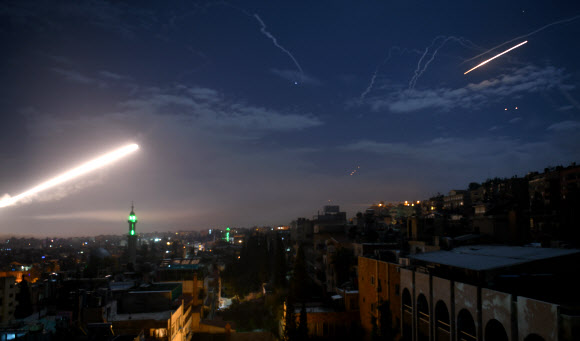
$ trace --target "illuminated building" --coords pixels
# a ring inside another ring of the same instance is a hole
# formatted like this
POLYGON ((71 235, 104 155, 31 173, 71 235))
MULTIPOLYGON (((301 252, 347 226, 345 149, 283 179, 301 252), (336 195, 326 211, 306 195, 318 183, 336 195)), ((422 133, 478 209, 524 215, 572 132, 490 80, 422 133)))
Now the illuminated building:
POLYGON ((135 227, 137 222, 137 218, 134 212, 134 206, 132 205, 130 214, 128 218, 129 227, 128 240, 128 263, 135 264, 136 260, 137 237, 135 227))
MULTIPOLYGON (((400 275, 400 265, 396 262, 394 258, 389 261, 371 258, 364 256, 358 257, 358 282, 359 294, 358 301, 360 316, 361 326, 369 336, 372 334, 373 324, 373 317, 377 323, 379 328, 386 329, 379 324, 385 320, 381 318, 381 313, 385 313, 383 309, 388 308, 391 312, 391 327, 396 329, 400 323, 401 318, 400 275)), ((369 244, 366 249, 372 249, 375 245, 369 244)))

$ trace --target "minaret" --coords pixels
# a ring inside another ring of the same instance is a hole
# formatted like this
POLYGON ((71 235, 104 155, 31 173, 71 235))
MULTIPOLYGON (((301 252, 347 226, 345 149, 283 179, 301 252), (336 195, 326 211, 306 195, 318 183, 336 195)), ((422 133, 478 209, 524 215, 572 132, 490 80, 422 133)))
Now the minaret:
POLYGON ((137 218, 134 212, 134 207, 132 202, 131 210, 130 214, 128 218, 129 227, 128 242, 128 263, 135 265, 136 261, 137 236, 135 229, 135 226, 137 222, 137 218))

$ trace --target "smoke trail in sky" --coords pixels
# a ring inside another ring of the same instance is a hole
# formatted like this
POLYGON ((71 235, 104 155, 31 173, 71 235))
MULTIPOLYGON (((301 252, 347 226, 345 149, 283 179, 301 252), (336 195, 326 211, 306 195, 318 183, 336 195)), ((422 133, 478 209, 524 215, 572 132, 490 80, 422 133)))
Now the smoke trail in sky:
POLYGON ((376 77, 378 73, 378 68, 377 68, 374 73, 367 88, 366 89, 362 94, 361 92, 360 99, 361 101, 364 100, 365 96, 371 91, 375 81, 376 77))
POLYGON ((301 75, 304 73, 301 67, 297 61, 292 54, 278 43, 276 38, 270 33, 266 30, 266 26, 265 24, 257 14, 254 14, 255 19, 260 23, 261 27, 261 32, 265 35, 270 39, 271 39, 275 46, 277 47, 289 56, 292 60, 298 69, 301 75))
POLYGON ((569 94, 564 87, 560 86, 560 88, 559 88, 561 92, 564 96, 571 104, 573 106, 577 109, 580 110, 580 103, 569 94))
MULTIPOLYGON (((421 64, 423 60, 427 54, 430 48, 434 45, 435 41, 439 39, 441 37, 436 37, 432 42, 430 46, 426 48, 424 52, 418 62, 417 67, 414 72, 414 74, 409 83, 409 89, 411 89, 415 87, 416 82, 418 78, 424 71, 420 72, 421 64)), ((436 54, 438 50, 438 49, 433 53, 436 54)), ((425 71, 426 69, 426 65, 424 69, 425 71)))
POLYGON ((470 61, 480 57, 498 48, 511 43, 518 40, 524 39, 545 29, 552 26, 580 19, 580 15, 578 15, 573 17, 556 21, 541 27, 531 32, 517 37, 498 45, 475 56, 464 61, 462 64, 470 61))
POLYGON ((423 54, 419 60, 414 74, 409 83, 409 89, 414 89, 417 81, 427 69, 429 65, 435 58, 438 52, 448 41, 452 40, 464 47, 472 49, 476 49, 483 50, 483 49, 472 42, 464 38, 460 37, 450 36, 448 37, 442 36, 435 37, 430 46, 426 48, 423 54), (427 55, 430 49, 435 45, 437 41, 444 38, 445 38, 438 46, 433 52, 430 59, 424 64, 421 70, 421 64, 427 55))
MULTIPOLYGON (((249 17, 252 17, 258 21, 261 26, 261 32, 272 41, 274 45, 285 53, 290 57, 297 68, 299 72, 300 76, 300 82, 304 81, 305 76, 302 68, 295 57, 293 56, 291 52, 279 44, 276 38, 271 33, 266 30, 266 26, 263 20, 259 16, 258 14, 252 14, 248 11, 243 8, 237 6, 225 1, 218 1, 200 5, 195 5, 195 10, 178 15, 175 15, 169 19, 169 26, 176 29, 176 22, 183 19, 188 16, 194 14, 198 12, 204 11, 214 6, 224 6, 235 9, 240 12, 249 17)), ((193 52, 190 46, 188 49, 193 52)))
POLYGON ((364 99, 372 89, 374 85, 375 80, 378 74, 380 67, 386 63, 392 56, 393 49, 394 50, 398 50, 402 53, 406 51, 406 49, 402 49, 396 46, 390 48, 387 57, 378 65, 377 66, 368 86, 364 92, 360 94, 360 101, 364 100, 364 99))

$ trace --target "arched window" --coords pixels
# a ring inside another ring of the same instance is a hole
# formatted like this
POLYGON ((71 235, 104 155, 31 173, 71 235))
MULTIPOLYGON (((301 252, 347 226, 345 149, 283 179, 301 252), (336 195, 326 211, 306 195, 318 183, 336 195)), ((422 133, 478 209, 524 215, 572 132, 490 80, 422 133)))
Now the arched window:
POLYGON ((445 303, 440 300, 435 306, 435 341, 449 341, 451 336, 450 329, 450 322, 449 313, 445 303))
POLYGON ((545 341, 544 338, 536 334, 530 334, 524 338, 524 341, 545 341))
POLYGON ((427 300, 424 294, 420 294, 417 299, 417 315, 418 337, 418 341, 429 341, 429 329, 430 321, 429 308, 427 300))
POLYGON ((403 340, 412 340, 412 332, 413 310, 413 306, 411 296, 409 291, 406 287, 402 293, 402 298, 403 320, 403 327, 402 334, 403 340))
POLYGON ((508 341, 508 337, 504 327, 497 319, 492 319, 487 322, 485 329, 485 333, 484 337, 485 341, 508 341))
POLYGON ((459 313, 457 319, 457 333, 459 341, 477 341, 476 333, 476 329, 474 321, 471 314, 466 309, 462 309, 459 313))

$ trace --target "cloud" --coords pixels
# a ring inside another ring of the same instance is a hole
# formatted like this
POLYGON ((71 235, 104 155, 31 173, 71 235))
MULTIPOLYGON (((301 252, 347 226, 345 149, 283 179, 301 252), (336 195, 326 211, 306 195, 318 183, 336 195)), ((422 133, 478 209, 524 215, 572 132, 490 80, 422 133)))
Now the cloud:
POLYGON ((212 89, 199 87, 181 87, 184 89, 195 98, 199 100, 205 100, 211 102, 215 102, 220 101, 221 97, 217 91, 212 89))
POLYGON ((517 117, 510 119, 508 122, 512 124, 514 124, 518 122, 522 121, 522 117, 517 117))
POLYGON ((568 111, 573 109, 576 107, 573 105, 564 105, 566 106, 562 106, 557 109, 559 111, 568 111))
POLYGON ((71 17, 87 24, 101 28, 107 31, 119 34, 127 38, 134 38, 139 31, 148 30, 157 20, 154 12, 120 3, 101 0, 80 0, 82 1, 62 2, 56 4, 44 1, 14 1, 15 4, 7 3, 2 9, 0 14, 8 17, 13 21, 41 32, 49 28, 61 29, 67 25, 76 25, 74 29, 78 29, 77 21, 70 21, 71 17))
POLYGON ((131 83, 131 77, 104 70, 99 71, 93 76, 88 75, 72 69, 65 69, 58 67, 52 67, 50 70, 60 75, 67 81, 79 84, 96 86, 100 88, 108 88, 114 85, 129 86, 135 89, 136 85, 131 83))
POLYGON ((68 81, 75 83, 87 85, 95 85, 101 88, 107 87, 108 85, 106 82, 95 78, 84 75, 79 72, 72 70, 67 70, 59 68, 52 68, 51 70, 61 75, 68 81))
MULTIPOLYGON (((69 213, 35 215, 31 216, 32 219, 50 221, 67 221, 74 220, 91 222, 95 221, 124 224, 127 214, 127 210, 95 210, 93 211, 81 211, 69 213)), ((150 210, 140 212, 138 215, 140 219, 149 222, 153 222, 160 223, 167 222, 167 215, 180 219, 191 217, 191 211, 177 210, 169 210, 158 211, 150 210)))
POLYGON ((557 131, 555 132, 562 131, 576 131, 580 130, 580 121, 572 121, 568 120, 566 121, 559 122, 551 125, 547 128, 547 130, 552 131, 557 131))
POLYGON ((296 82, 299 84, 303 84, 317 86, 321 85, 322 83, 321 81, 315 78, 304 73, 299 72, 295 70, 287 70, 271 69, 271 72, 276 75, 291 82, 296 82))
POLYGON ((101 77, 113 80, 125 80, 130 78, 119 74, 104 70, 103 70, 98 73, 101 77))
POLYGON ((508 74, 504 74, 496 78, 485 80, 479 83, 472 83, 460 88, 447 88, 443 87, 434 89, 419 90, 415 89, 395 90, 382 97, 368 98, 365 102, 374 111, 387 110, 394 113, 404 113, 430 109, 445 111, 456 109, 478 109, 484 105, 499 99, 525 93, 535 93, 555 89, 571 89, 575 86, 563 84, 568 77, 563 70, 550 66, 542 68, 530 65, 515 70, 508 74))
POLYGON ((284 113, 279 111, 251 105, 241 102, 229 101, 220 93, 212 89, 197 87, 181 86, 167 89, 151 88, 146 90, 145 94, 136 99, 129 100, 122 103, 121 107, 128 111, 135 112, 150 112, 161 115, 178 114, 182 115, 193 124, 213 129, 241 129, 247 131, 288 131, 305 129, 319 126, 324 123, 310 114, 284 113))
POLYGON ((460 169, 471 174, 476 174, 482 170, 488 170, 490 166, 498 169, 497 175, 504 174, 506 169, 513 169, 507 165, 517 165, 525 171, 530 171, 529 166, 537 164, 539 168, 544 164, 567 163, 579 154, 576 150, 563 148, 550 138, 539 142, 526 142, 519 139, 502 136, 490 136, 475 138, 439 138, 417 143, 393 143, 365 140, 357 141, 341 147, 345 151, 368 153, 380 155, 389 159, 392 165, 397 164, 395 160, 401 161, 408 168, 417 167, 421 168, 437 167, 451 170, 460 169))
MULTIPOLYGON (((231 101, 217 91, 209 88, 180 85, 166 88, 151 87, 138 89, 138 95, 119 104, 122 109, 121 115, 129 113, 149 113, 157 115, 179 115, 184 123, 209 128, 221 130, 235 130, 240 129, 253 132, 253 135, 244 135, 249 138, 255 137, 255 132, 300 130, 323 125, 322 121, 312 115, 293 113, 285 113, 241 102, 231 101)), ((87 85, 95 85, 102 88, 110 86, 107 81, 94 77, 89 77, 76 71, 53 68, 52 70, 61 75, 68 81, 75 83, 87 85)), ((119 80, 128 78, 106 71, 100 71, 99 75, 110 80, 119 80)))

